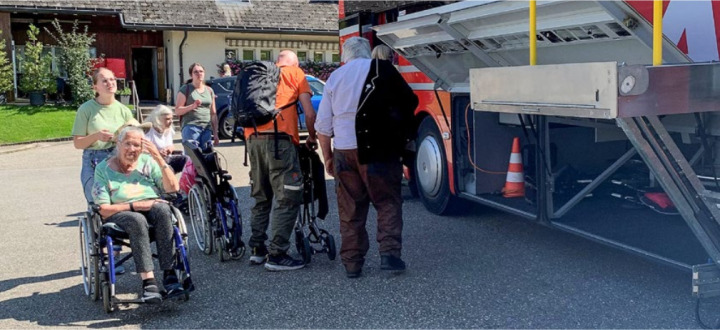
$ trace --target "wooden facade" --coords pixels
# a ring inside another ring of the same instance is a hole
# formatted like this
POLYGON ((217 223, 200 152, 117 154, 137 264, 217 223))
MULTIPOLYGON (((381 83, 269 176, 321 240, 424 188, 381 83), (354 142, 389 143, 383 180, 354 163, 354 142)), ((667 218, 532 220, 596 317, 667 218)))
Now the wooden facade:
MULTIPOLYGON (((12 15, 11 24, 12 38, 17 46, 27 43, 27 31, 31 22, 42 30, 38 39, 46 45, 56 45, 56 41, 46 32, 45 28, 54 33, 56 29, 51 25, 54 19, 60 20, 63 31, 70 31, 72 24, 76 19, 79 21, 80 31, 84 31, 86 25, 90 33, 95 34, 95 41, 93 45, 96 49, 96 55, 108 58, 121 58, 125 60, 125 74, 127 80, 136 80, 142 77, 134 77, 133 61, 138 59, 133 57, 133 53, 140 54, 139 50, 154 49, 153 54, 158 54, 150 60, 156 61, 163 58, 160 54, 164 54, 163 35, 162 31, 147 31, 125 30, 120 23, 120 19, 116 16, 99 15, 95 16, 85 15, 50 15, 17 13, 12 15)), ((165 76, 164 63, 156 63, 156 67, 164 70, 157 70, 157 75, 152 77, 153 81, 151 83, 157 85, 157 95, 140 95, 145 99, 165 99, 165 76)), ((149 79, 145 74, 142 79, 149 79)))

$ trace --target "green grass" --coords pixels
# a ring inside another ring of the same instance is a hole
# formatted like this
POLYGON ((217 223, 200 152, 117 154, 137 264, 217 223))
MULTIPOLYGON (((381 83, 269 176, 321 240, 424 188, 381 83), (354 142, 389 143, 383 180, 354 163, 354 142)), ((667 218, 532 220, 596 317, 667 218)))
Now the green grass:
POLYGON ((70 137, 73 124, 77 108, 71 107, 39 106, 41 107, 27 106, 4 105, 0 107, 0 123, 2 123, 2 129, 0 129, 0 144, 14 143, 49 139, 53 138, 70 137))

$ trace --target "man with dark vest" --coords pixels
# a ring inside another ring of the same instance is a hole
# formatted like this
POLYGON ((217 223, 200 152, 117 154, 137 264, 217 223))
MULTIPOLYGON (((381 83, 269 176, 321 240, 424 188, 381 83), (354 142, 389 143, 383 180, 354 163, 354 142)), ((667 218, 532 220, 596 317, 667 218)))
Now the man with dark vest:
POLYGON ((371 59, 370 44, 365 38, 353 37, 343 43, 342 60, 345 64, 333 72, 326 83, 315 126, 324 157, 327 174, 335 176, 342 242, 340 253, 348 278, 360 277, 369 245, 368 233, 365 226, 370 202, 377 211, 377 238, 381 260, 381 269, 393 271, 404 271, 406 266, 401 258, 402 240, 402 202, 401 191, 402 169, 402 156, 407 144, 414 139, 413 115, 418 103, 418 98, 390 61, 371 59))

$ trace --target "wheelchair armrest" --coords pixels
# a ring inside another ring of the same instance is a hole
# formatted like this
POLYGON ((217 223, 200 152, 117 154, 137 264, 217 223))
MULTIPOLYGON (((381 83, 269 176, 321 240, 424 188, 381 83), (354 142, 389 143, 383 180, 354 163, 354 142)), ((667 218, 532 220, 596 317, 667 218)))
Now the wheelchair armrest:
POLYGON ((224 180, 228 181, 232 180, 232 175, 228 173, 222 173, 221 176, 224 180))
POLYGON ((89 202, 89 209, 90 209, 94 212, 99 214, 100 210, 100 205, 94 204, 96 203, 91 202, 90 204, 89 202))
POLYGON ((176 200, 178 197, 178 193, 176 192, 165 192, 160 195, 160 198, 167 201, 171 201, 169 202, 176 200))

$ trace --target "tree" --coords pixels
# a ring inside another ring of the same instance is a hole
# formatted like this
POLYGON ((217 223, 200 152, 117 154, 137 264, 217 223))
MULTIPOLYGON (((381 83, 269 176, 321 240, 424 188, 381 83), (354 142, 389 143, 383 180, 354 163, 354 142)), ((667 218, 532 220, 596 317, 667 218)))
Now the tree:
POLYGON ((81 104, 93 98, 94 94, 90 81, 91 81, 89 74, 93 68, 93 62, 90 57, 90 46, 95 42, 95 34, 89 34, 87 24, 84 28, 84 31, 79 32, 78 20, 75 21, 70 32, 64 32, 61 27, 59 22, 56 18, 52 23, 56 33, 55 34, 46 28, 45 29, 56 42, 62 50, 59 57, 59 61, 66 71, 68 78, 67 82, 72 91, 72 102, 75 106, 81 104))
POLYGON ((56 90, 56 84, 55 77, 52 71, 52 58, 50 54, 42 54, 43 47, 43 43, 38 41, 39 29, 35 26, 31 24, 27 33, 29 41, 25 46, 24 58, 21 61, 22 76, 19 84, 19 88, 26 93, 45 91, 53 94, 56 90))
POLYGON ((6 41, 2 37, 2 30, 0 30, 0 95, 4 94, 13 89, 13 76, 12 67, 6 52, 4 51, 6 46, 6 41))

